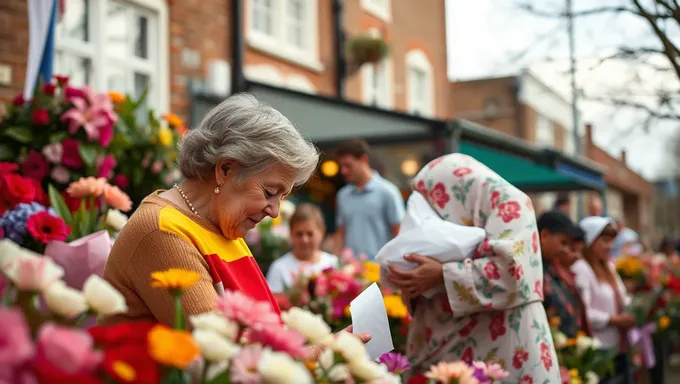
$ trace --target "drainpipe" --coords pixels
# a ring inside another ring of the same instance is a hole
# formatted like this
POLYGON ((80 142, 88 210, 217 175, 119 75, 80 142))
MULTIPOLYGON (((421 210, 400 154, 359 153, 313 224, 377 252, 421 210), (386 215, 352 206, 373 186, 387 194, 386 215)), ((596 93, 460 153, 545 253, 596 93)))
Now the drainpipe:
POLYGON ((526 140, 525 134, 524 123, 524 118, 522 106, 520 99, 521 85, 521 75, 515 77, 511 86, 511 90, 514 97, 515 121, 515 133, 516 137, 526 140))
POLYGON ((231 74, 232 94, 245 91, 245 80, 243 68, 244 66, 244 48, 243 25, 243 18, 244 14, 243 9, 243 0, 232 0, 232 7, 231 11, 232 19, 232 70, 231 74))
POLYGON ((345 86, 344 82, 346 75, 345 39, 343 20, 343 0, 333 0, 333 19, 335 32, 334 37, 336 62, 336 66, 335 89, 337 98, 342 99, 344 98, 344 94, 345 86))

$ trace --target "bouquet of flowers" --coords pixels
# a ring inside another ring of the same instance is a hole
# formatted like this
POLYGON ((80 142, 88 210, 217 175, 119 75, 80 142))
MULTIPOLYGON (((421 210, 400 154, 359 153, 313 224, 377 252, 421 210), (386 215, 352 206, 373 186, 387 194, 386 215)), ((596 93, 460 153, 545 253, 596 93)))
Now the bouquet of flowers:
POLYGON ((588 337, 580 332, 575 339, 568 339, 564 334, 559 331, 559 318, 553 318, 551 321, 551 330, 557 354, 558 360, 562 369, 563 382, 577 384, 575 383, 597 384, 600 378, 613 371, 613 361, 618 352, 614 349, 610 350, 602 350, 598 339, 588 337))
POLYGON ((109 179, 130 196, 133 202, 137 204, 150 193, 158 189, 169 187, 180 179, 179 170, 173 166, 178 153, 177 143, 187 130, 183 121, 177 115, 169 114, 164 115, 159 118, 152 110, 144 111, 146 91, 136 100, 122 94, 114 92, 109 92, 109 96, 113 102, 114 110, 118 116, 118 121, 115 127, 115 136, 111 144, 111 150, 115 157, 110 163, 110 168, 108 174, 99 176, 109 179))
POLYGON ((0 163, 0 239, 7 238, 27 248, 37 252, 42 252, 50 241, 66 240, 71 233, 71 229, 65 221, 57 215, 56 211, 49 207, 49 201, 40 184, 35 180, 18 174, 18 165, 11 163, 0 163))
POLYGON ((407 384, 489 384, 500 383, 510 375, 504 370, 500 364, 495 363, 489 364, 479 361, 475 361, 470 364, 460 361, 455 362, 441 362, 433 366, 423 375, 414 376, 407 384))

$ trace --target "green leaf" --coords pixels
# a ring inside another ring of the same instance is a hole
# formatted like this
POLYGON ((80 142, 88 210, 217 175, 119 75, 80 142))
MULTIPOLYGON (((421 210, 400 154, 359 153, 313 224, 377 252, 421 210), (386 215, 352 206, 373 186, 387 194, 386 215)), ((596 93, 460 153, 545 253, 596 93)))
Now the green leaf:
POLYGON ((85 164, 89 167, 94 167, 96 159, 97 152, 96 148, 90 145, 84 144, 79 145, 79 153, 85 164))
POLYGON ((50 134, 49 139, 49 143, 55 143, 63 141, 63 140, 69 136, 69 133, 65 131, 59 131, 61 132, 57 132, 50 134))
POLYGON ((71 226, 72 224, 73 218, 71 213, 63 198, 54 186, 50 184, 48 187, 48 194, 51 206, 54 208, 59 217, 60 217, 65 221, 67 225, 71 226))
POLYGON ((30 127, 26 126, 12 126, 3 132, 3 136, 4 135, 24 144, 27 144, 33 141, 34 137, 30 127))
POLYGON ((5 161, 9 160, 13 160, 17 157, 16 156, 10 145, 6 144, 0 144, 0 160, 5 161))

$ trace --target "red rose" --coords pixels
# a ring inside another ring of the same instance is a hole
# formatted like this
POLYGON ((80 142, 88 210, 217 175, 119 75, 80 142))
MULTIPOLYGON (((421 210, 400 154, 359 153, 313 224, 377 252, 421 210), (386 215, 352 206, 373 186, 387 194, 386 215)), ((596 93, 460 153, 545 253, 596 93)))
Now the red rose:
POLYGON ((522 348, 517 348, 515 351, 512 361, 513 368, 517 370, 521 369, 524 363, 524 362, 528 361, 529 356, 527 352, 522 348))
POLYGON ((450 200, 450 196, 447 193, 445 187, 443 183, 439 182, 430 190, 429 195, 430 199, 442 210, 450 200))
POLYGON ((50 168, 49 164, 43 155, 34 150, 31 150, 27 158, 22 165, 22 174, 27 177, 37 180, 41 181, 49 174, 50 168))
POLYGON ((499 337, 503 336, 507 331, 505 324, 505 317, 503 312, 498 312, 492 319, 489 326, 489 330, 491 337, 492 341, 494 341, 499 337))
POLYGON ((127 344, 104 350, 104 357, 103 368, 106 373, 118 382, 143 384, 148 383, 158 383, 160 379, 160 365, 149 356, 148 348, 132 344, 127 344), (120 376, 121 366, 129 367, 135 373, 133 378, 120 376))
POLYGON ((491 197, 491 208, 494 209, 497 207, 500 199, 500 192, 496 190, 492 192, 491 197))
POLYGON ((62 164, 67 167, 74 169, 78 169, 83 167, 83 161, 79 153, 79 147, 80 143, 76 140, 71 138, 67 138, 62 141, 63 152, 62 159, 62 164))
POLYGON ((43 91, 46 95, 53 96, 54 96, 56 89, 56 85, 51 83, 45 83, 43 86, 43 91))
POLYGON ((453 172, 454 176, 458 177, 459 178, 463 177, 473 172, 472 171, 470 168, 466 167, 459 167, 461 168, 456 168, 453 172))
POLYGON ((47 125, 50 121, 50 119, 49 114, 47 110, 43 108, 39 108, 32 111, 32 123, 35 125, 47 125))
POLYGON ((65 224, 64 220, 58 217, 52 215, 46 211, 42 211, 34 214, 29 217, 26 223, 26 227, 30 235, 42 244, 46 244, 52 241, 65 241, 71 233, 71 228, 65 224))
POLYGON ((116 167, 117 163, 113 155, 107 155, 102 159, 98 159, 97 164, 98 162, 98 177, 108 179, 112 177, 113 173, 113 169, 116 167))
POLYGON ((16 172, 19 168, 17 164, 8 162, 0 162, 0 175, 12 173, 16 172))
POLYGON ((520 205, 515 201, 509 201, 511 202, 501 203, 498 207, 498 216, 501 217, 504 223, 508 223, 515 219, 520 219, 520 205))
POLYGON ((496 263, 492 261, 491 261, 486 264, 484 268, 485 276, 490 280, 497 280, 501 278, 500 274, 499 269, 496 263))
POLYGON ((64 87, 64 86, 68 85, 69 80, 69 76, 54 75, 54 77, 60 87, 64 87))
POLYGON ((33 179, 29 179, 33 185, 34 187, 35 192, 34 201, 44 206, 50 206, 50 202, 48 196, 43 189, 41 184, 40 181, 33 179))
POLYGON ((29 203, 34 201, 35 195, 35 188, 32 182, 28 179, 16 174, 6 174, 1 176, 1 180, 0 184, 2 188, 2 197, 11 210, 19 203, 29 203))
POLYGON ((67 86, 64 89, 64 97, 67 101, 71 101, 75 98, 81 98, 85 99, 85 95, 84 90, 67 86))
POLYGON ((547 372, 552 366, 552 356, 550 347, 545 342, 541 342, 540 347, 541 352, 540 357, 541 361, 543 362, 544 368, 545 368, 547 372))
POLYGON ((23 106, 26 102, 26 100, 24 98, 23 94, 18 94, 12 101, 12 105, 17 106, 23 106))
POLYGON ((473 347, 468 346, 464 351, 461 357, 461 360, 469 365, 471 365, 474 360, 474 352, 472 348, 473 347))

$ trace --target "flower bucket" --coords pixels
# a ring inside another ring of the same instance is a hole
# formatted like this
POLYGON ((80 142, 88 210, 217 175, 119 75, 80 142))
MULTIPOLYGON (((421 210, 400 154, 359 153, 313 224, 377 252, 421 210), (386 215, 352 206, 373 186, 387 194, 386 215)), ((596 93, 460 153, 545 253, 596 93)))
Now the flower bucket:
POLYGON ((94 274, 102 277, 104 272, 105 265, 112 246, 112 241, 107 231, 99 231, 73 241, 69 243, 55 241, 48 244, 44 253, 45 255, 50 257, 65 270, 64 281, 71 287, 75 289, 81 290, 85 281, 90 275, 94 274))

